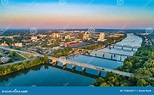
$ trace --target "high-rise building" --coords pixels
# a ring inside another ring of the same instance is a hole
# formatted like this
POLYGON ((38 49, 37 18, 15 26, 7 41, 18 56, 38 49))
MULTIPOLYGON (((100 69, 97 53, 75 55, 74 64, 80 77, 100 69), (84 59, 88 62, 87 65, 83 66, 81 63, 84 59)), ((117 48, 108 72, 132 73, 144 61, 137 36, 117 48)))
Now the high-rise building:
POLYGON ((99 35, 98 41, 105 41, 105 33, 100 33, 100 37, 99 35))
POLYGON ((90 34, 86 32, 83 36, 84 41, 85 40, 89 40, 90 38, 90 34))
POLYGON ((70 35, 66 35, 65 38, 66 39, 71 39, 70 35))
POLYGON ((59 38, 61 36, 57 33, 54 33, 50 36, 53 38, 59 38))

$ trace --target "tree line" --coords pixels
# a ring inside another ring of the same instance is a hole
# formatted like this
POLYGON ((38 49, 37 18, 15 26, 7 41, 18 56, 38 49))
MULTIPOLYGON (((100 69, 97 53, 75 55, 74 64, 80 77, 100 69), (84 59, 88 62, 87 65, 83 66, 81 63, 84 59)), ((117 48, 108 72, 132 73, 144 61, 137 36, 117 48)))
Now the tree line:
POLYGON ((100 77, 96 79, 96 82, 92 84, 95 86, 154 86, 154 46, 149 45, 145 45, 138 49, 138 50, 134 55, 134 56, 126 58, 124 62, 124 66, 118 67, 117 70, 133 73, 133 75, 129 78, 130 77, 126 77, 109 72, 107 73, 105 78, 100 77), (139 56, 141 57, 136 57, 139 56))
POLYGON ((12 73, 18 71, 28 68, 43 64, 45 64, 49 63, 50 60, 49 60, 47 56, 43 57, 39 57, 31 61, 23 62, 22 62, 18 64, 12 64, 4 66, 0 66, 0 76, 1 76, 12 73))

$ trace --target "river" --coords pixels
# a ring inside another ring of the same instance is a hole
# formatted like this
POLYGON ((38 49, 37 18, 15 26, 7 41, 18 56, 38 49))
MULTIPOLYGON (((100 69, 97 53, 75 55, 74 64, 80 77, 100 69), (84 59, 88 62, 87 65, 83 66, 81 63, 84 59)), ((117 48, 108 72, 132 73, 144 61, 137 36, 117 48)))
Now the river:
MULTIPOLYGON (((97 71, 90 69, 86 69, 87 74, 82 75, 82 73, 77 72, 82 70, 82 68, 77 66, 76 69, 76 71, 74 72, 69 71, 69 68, 71 68, 71 65, 68 64, 67 66, 68 70, 64 70, 57 67, 56 68, 49 65, 42 65, 31 68, 17 72, 4 76, 0 77, 0 86, 33 86, 31 87, 40 86, 90 86, 94 81, 95 83, 95 78, 90 74, 94 75, 97 75, 98 73, 97 71)), ((75 57, 70 58, 70 60, 78 61, 79 62, 83 62, 87 64, 91 64, 97 66, 113 69, 123 65, 123 62, 104 59, 86 56, 84 55, 80 55, 75 57)), ((116 44, 135 46, 141 46, 142 40, 141 38, 131 33, 129 33, 125 39, 120 42, 119 42, 116 44)), ((133 55, 137 49, 134 51, 129 51, 119 50, 119 47, 115 47, 115 49, 112 49, 106 48, 102 50, 99 50, 100 52, 103 51, 109 52, 122 54, 133 55)), ((105 58, 109 58, 111 56, 107 54, 106 53, 105 58)), ((106 72, 102 72, 101 76, 105 76, 106 72)), ((117 59, 118 61, 119 56, 116 56, 112 59, 117 59)), ((58 63, 58 66, 62 66, 62 63, 58 63)), ((100 54, 99 52, 98 56, 102 56, 101 52, 100 54)), ((122 61, 123 60, 127 57, 122 57, 122 61)), ((129 48, 125 48, 123 49, 129 50, 129 48)), ((94 55, 94 53, 91 53, 91 55, 94 55)))

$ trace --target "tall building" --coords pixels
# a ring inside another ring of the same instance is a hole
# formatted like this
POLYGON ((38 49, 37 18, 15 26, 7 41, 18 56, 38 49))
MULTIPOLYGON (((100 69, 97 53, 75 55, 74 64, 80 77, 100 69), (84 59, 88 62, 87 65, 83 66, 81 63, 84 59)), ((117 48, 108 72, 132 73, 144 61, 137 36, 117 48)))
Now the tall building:
POLYGON ((100 33, 98 40, 99 41, 105 41, 105 33, 100 33))
POLYGON ((61 36, 57 33, 54 33, 50 36, 53 38, 59 38, 61 36))
POLYGON ((83 40, 89 40, 90 38, 90 34, 86 32, 83 36, 83 40))
POLYGON ((66 39, 71 39, 70 35, 66 35, 65 38, 66 39))

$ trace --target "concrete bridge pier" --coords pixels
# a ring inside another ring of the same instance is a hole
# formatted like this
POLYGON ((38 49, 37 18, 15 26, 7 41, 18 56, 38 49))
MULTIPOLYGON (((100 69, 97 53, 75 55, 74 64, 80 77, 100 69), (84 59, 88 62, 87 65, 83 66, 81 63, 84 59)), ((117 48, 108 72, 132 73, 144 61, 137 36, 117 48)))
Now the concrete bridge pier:
POLYGON ((91 52, 89 51, 87 51, 87 52, 89 56, 91 52))
POLYGON ((73 72, 76 68, 76 65, 73 65, 72 63, 72 70, 73 72))
POLYGON ((101 71, 98 71, 98 76, 101 76, 101 71))
POLYGON ((113 54, 111 54, 111 60, 113 58, 113 54))
POLYGON ((111 50, 111 45, 109 45, 109 49, 111 50))
POLYGON ((121 46, 122 51, 124 47, 125 46, 121 46))
POLYGON ((86 71, 86 67, 82 67, 82 73, 85 73, 86 71))
POLYGON ((127 59, 129 56, 126 56, 127 59))
POLYGON ((64 70, 67 66, 67 63, 65 62, 61 63, 63 64, 63 68, 64 70))
POLYGON ((132 46, 131 50, 132 52, 134 48, 132 46))
POLYGON ((95 52, 95 58, 97 56, 97 52, 95 52))
POLYGON ((106 53, 102 53, 102 57, 104 58, 105 54, 106 53))
POLYGON ((116 57, 116 54, 114 54, 114 57, 116 57))
POLYGON ((120 61, 122 61, 122 56, 120 56, 120 61))
POLYGON ((113 49, 115 46, 116 45, 113 45, 113 49))
POLYGON ((52 60, 52 66, 57 66, 58 61, 56 60, 52 60))

